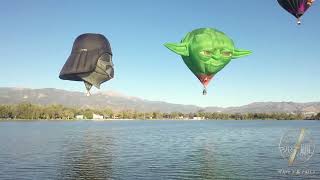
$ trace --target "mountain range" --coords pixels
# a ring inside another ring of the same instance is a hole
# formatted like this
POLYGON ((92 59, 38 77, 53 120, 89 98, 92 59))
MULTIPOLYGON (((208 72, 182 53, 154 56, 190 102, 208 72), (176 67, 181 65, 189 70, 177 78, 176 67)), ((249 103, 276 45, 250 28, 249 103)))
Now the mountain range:
POLYGON ((141 112, 151 112, 155 111, 164 112, 176 112, 189 113, 201 111, 208 112, 237 113, 271 113, 275 112, 294 113, 316 113, 320 112, 320 102, 308 102, 304 103, 288 102, 256 102, 246 105, 235 107, 203 107, 192 105, 188 105, 176 104, 158 101, 154 101, 146 100, 141 98, 124 95, 114 91, 100 92, 87 96, 82 92, 77 92, 51 88, 36 89, 22 88, 2 87, 0 90, 0 104, 16 104, 26 102, 43 105, 56 104, 60 104, 68 107, 91 108, 110 108, 116 111, 123 110, 135 110, 141 112))

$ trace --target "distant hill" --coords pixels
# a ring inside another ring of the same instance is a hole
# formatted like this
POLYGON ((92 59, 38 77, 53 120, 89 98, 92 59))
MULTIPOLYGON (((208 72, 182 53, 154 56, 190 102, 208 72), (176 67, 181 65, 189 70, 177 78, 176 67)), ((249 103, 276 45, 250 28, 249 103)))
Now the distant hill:
POLYGON ((110 91, 106 92, 99 92, 88 97, 83 93, 50 88, 39 89, 19 88, 0 88, 0 104, 17 104, 23 102, 27 102, 44 105, 53 104, 59 104, 70 107, 95 108, 111 108, 114 110, 127 110, 125 109, 135 110, 143 112, 159 111, 160 112, 180 112, 185 113, 201 111, 210 112, 240 113, 267 113, 274 112, 297 113, 316 113, 320 112, 320 102, 299 103, 291 102, 257 102, 242 106, 236 107, 229 107, 225 108, 219 107, 201 107, 193 105, 187 105, 175 104, 158 101, 151 101, 135 97, 128 96, 115 92, 110 91))
POLYGON ((255 113, 270 113, 275 112, 296 113, 305 113, 320 112, 320 102, 299 103, 291 102, 256 102, 247 105, 236 107, 231 107, 225 108, 224 112, 233 113, 244 113, 248 112, 255 113))
POLYGON ((51 104, 61 104, 68 107, 96 108, 111 108, 115 110, 122 110, 129 109, 144 112, 158 111, 163 112, 172 112, 177 111, 185 113, 190 112, 196 112, 202 108, 196 106, 190 105, 185 105, 173 104, 164 102, 156 101, 150 101, 135 97, 132 97, 120 94, 116 92, 108 91, 110 92, 102 92, 94 94, 88 97, 82 92, 75 92, 57 89, 50 88, 40 89, 16 88, 0 88, 0 104, 15 104, 23 102, 28 102, 36 104, 46 105, 51 104))

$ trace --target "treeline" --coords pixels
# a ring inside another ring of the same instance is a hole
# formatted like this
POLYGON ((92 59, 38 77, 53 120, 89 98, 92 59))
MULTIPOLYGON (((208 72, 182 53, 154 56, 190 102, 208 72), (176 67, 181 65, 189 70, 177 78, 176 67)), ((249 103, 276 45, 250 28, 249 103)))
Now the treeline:
POLYGON ((102 115, 107 119, 174 119, 192 119, 196 116, 198 119, 227 120, 247 120, 262 119, 291 120, 314 119, 320 120, 320 113, 314 116, 309 117, 305 117, 301 114, 275 113, 248 113, 242 114, 238 113, 234 114, 218 113, 214 113, 204 112, 200 111, 196 113, 191 113, 185 114, 178 112, 167 113, 155 112, 140 112, 127 110, 125 111, 114 111, 110 108, 102 109, 95 109, 75 108, 65 107, 61 105, 51 105, 45 106, 26 103, 16 105, 0 105, 0 119, 64 119, 62 120, 69 119, 71 120, 76 118, 76 115, 83 115, 87 119, 92 119, 94 114, 102 115))
POLYGON ((309 117, 306 117, 307 120, 320 120, 320 113, 316 114, 318 115, 313 115, 309 117))

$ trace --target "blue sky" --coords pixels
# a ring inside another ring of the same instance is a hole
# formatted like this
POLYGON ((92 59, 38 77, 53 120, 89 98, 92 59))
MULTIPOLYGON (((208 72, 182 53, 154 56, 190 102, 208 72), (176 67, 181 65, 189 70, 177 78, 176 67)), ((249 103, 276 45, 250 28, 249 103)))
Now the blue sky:
POLYGON ((320 6, 320 2, 316 2, 303 17, 302 25, 298 27, 293 16, 283 10, 275 0, 262 1, 250 0, 225 1, 209 0, 164 0, 154 1, 146 0, 124 1, 120 0, 108 1, 34 0, 30 1, 24 0, 16 1, 2 1, 0 8, 1 25, 0 30, 0 78, 0 87, 56 88, 75 91, 84 91, 84 84, 77 82, 59 80, 58 75, 70 52, 74 39, 79 35, 86 32, 103 33, 110 41, 114 55, 113 59, 115 66, 115 78, 101 86, 101 91, 114 90, 132 96, 136 96, 151 100, 167 101, 172 103, 191 104, 203 106, 236 106, 258 101, 294 101, 299 102, 320 101, 320 6), (236 47, 254 51, 251 56, 234 60, 215 76, 214 80, 210 83, 207 96, 202 96, 202 87, 198 80, 187 68, 180 57, 164 47, 163 43, 180 41, 186 33, 200 27, 210 27, 218 29, 224 32, 234 40, 236 47))

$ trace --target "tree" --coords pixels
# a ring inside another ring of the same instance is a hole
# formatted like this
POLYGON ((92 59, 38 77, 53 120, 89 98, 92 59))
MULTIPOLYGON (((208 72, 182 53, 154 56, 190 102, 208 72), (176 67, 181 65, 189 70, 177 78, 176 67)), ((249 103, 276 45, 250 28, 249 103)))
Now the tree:
POLYGON ((153 112, 152 115, 153 120, 154 119, 158 119, 162 118, 162 114, 159 112, 153 112))
POLYGON ((32 119, 36 118, 34 116, 35 105, 33 105, 29 103, 20 103, 22 104, 18 104, 16 108, 16 112, 18 120, 19 119, 32 119))
POLYGON ((102 113, 105 118, 112 118, 114 113, 113 113, 112 109, 108 108, 107 108, 103 110, 102 113))
POLYGON ((92 119, 93 117, 93 113, 91 109, 85 109, 82 114, 83 114, 86 119, 92 119))
POLYGON ((170 114, 170 118, 173 119, 177 119, 179 117, 179 113, 177 112, 171 112, 170 114))
POLYGON ((13 110, 12 106, 4 105, 0 105, 0 118, 9 119, 14 118, 13 114, 13 110))

